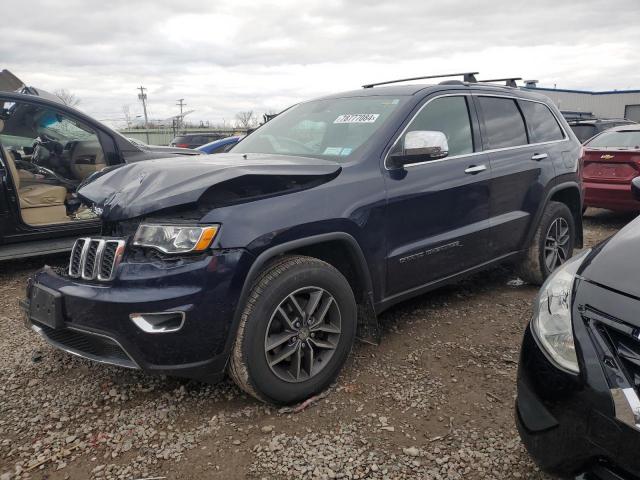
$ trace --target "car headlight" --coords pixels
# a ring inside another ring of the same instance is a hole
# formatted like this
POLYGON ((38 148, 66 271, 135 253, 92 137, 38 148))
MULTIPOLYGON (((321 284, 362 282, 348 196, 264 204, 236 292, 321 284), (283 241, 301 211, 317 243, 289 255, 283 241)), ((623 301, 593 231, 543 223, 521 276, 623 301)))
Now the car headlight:
POLYGON ((532 329, 540 344, 552 360, 561 368, 574 373, 578 373, 579 369, 575 347, 572 326, 572 314, 571 309, 572 291, 576 273, 590 249, 573 257, 551 274, 541 288, 536 301, 534 314, 531 324, 532 329))
POLYGON ((155 248, 165 253, 172 254, 204 251, 210 246, 217 233, 219 226, 217 225, 206 226, 186 225, 169 225, 141 224, 138 228, 134 237, 133 244, 137 246, 155 248))

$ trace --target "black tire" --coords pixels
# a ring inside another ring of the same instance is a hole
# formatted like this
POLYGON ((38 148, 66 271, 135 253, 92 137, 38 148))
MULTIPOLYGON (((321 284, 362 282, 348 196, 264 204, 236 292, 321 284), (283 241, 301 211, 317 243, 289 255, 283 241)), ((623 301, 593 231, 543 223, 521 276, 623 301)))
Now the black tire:
POLYGON ((346 278, 334 267, 318 259, 302 256, 284 256, 267 266, 254 283, 242 311, 238 330, 229 365, 229 374, 236 384, 247 393, 262 401, 279 404, 291 404, 305 399, 324 390, 338 375, 352 347, 356 332, 357 308, 353 292, 346 278), (285 317, 281 312, 284 305, 289 309, 293 304, 285 304, 292 295, 302 295, 299 305, 305 310, 311 305, 311 292, 308 302, 303 304, 306 291, 317 293, 324 299, 317 302, 316 312, 324 310, 321 306, 329 304, 323 316, 334 315, 338 320, 340 333, 309 333, 314 317, 310 315, 302 324, 308 326, 305 331, 299 330, 296 336, 275 349, 270 351, 273 328, 282 328, 282 333, 273 335, 289 335, 288 325, 300 323, 295 318, 305 319, 306 313, 297 317, 292 308, 285 317), (301 345, 296 354, 273 366, 274 358, 279 358, 286 348, 296 348, 301 345), (322 350, 314 347, 323 337, 336 348, 322 350), (305 353, 304 364, 301 369, 300 357, 305 353), (321 289, 327 296, 322 296, 321 289))
POLYGON ((559 202, 551 201, 546 207, 527 253, 518 268, 518 275, 525 281, 531 284, 537 285, 541 285, 550 274, 557 267, 572 256, 575 243, 575 222, 572 214, 569 208, 564 204, 559 202), (548 234, 552 225, 559 225, 557 224, 566 225, 569 237, 566 244, 562 248, 558 247, 558 262, 550 269, 545 254, 545 247, 549 246, 548 234))

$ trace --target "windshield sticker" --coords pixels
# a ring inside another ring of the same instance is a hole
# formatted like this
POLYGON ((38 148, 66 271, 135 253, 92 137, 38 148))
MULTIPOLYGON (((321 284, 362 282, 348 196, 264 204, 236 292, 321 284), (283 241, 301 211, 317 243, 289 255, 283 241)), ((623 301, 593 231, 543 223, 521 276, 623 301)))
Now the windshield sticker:
POLYGON ((343 148, 341 152, 340 153, 341 156, 346 156, 350 155, 353 149, 351 148, 343 148))
POLYGON ((346 114, 338 116, 334 121, 333 124, 340 124, 363 123, 374 123, 380 115, 378 114, 346 114))
POLYGON ((341 154, 339 153, 343 150, 342 147, 328 147, 324 150, 323 154, 326 155, 334 155, 336 156, 341 154))

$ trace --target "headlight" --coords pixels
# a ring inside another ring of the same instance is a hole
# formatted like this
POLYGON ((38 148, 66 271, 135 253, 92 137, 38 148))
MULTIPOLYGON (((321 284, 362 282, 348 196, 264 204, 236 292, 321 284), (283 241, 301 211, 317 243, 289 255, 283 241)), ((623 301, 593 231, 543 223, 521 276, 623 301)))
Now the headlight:
POLYGON ((133 244, 138 246, 155 248, 165 253, 183 253, 204 251, 210 246, 217 233, 219 226, 169 225, 141 224, 138 228, 134 237, 133 244))
POLYGON ((573 285, 576 273, 589 250, 587 250, 572 258, 550 275, 542 287, 536 301, 534 314, 531 324, 533 330, 541 346, 558 366, 571 372, 578 373, 579 371, 572 328, 571 302, 573 285))

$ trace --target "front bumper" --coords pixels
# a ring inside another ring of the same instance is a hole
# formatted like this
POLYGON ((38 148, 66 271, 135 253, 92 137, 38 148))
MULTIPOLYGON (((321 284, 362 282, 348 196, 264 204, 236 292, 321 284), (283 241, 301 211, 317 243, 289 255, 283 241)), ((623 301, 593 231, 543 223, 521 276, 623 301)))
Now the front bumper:
POLYGON ((640 202, 634 199, 631 190, 631 183, 624 184, 602 183, 585 181, 583 184, 585 193, 584 202, 584 207, 590 207, 603 208, 618 211, 640 211, 640 202))
POLYGON ((131 368, 138 368, 150 373, 180 376, 213 382, 223 377, 235 333, 235 314, 244 280, 253 259, 252 255, 241 249, 214 251, 209 255, 169 262, 156 259, 148 262, 130 262, 126 259, 120 264, 116 279, 111 282, 85 281, 58 274, 49 268, 42 269, 32 278, 24 308, 29 312, 29 301, 34 283, 62 294, 62 324, 52 328, 26 315, 28 324, 50 344, 67 352, 100 362, 131 368), (130 319, 131 313, 184 312, 184 323, 181 328, 163 333, 145 332, 130 319))
MULTIPOLYGON (((557 368, 540 347, 531 329, 527 328, 522 347, 518 376, 518 392, 516 404, 516 421, 523 443, 538 465, 545 470, 566 475, 592 471, 592 478, 617 478, 640 479, 640 458, 637 454, 637 446, 640 439, 639 411, 634 412, 633 397, 638 389, 629 384, 629 371, 623 366, 609 334, 605 323, 613 318, 636 319, 640 305, 637 301, 582 280, 578 280, 573 310, 574 335, 579 356, 580 375, 573 375, 557 368), (623 388, 631 388, 634 395, 625 396, 623 388), (603 317, 601 311, 609 312, 603 317)), ((638 326, 631 326, 631 332, 638 326)))

